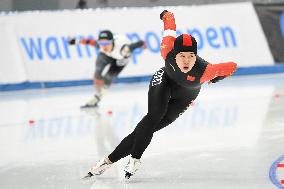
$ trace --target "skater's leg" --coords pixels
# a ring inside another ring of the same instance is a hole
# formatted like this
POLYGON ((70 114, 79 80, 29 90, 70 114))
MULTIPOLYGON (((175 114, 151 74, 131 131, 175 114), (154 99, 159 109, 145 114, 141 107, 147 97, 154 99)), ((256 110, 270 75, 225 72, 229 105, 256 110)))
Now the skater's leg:
POLYGON ((176 120, 182 113, 186 111, 189 106, 191 105, 192 101, 192 99, 181 99, 175 100, 177 99, 171 99, 168 106, 167 112, 160 122, 155 128, 154 132, 155 132, 167 126, 176 120))
POLYGON ((113 62, 109 68, 109 69, 103 78, 104 83, 106 86, 110 86, 113 81, 125 67, 126 66, 117 66, 115 62, 113 62))
POLYGON ((130 150, 132 146, 134 141, 135 131, 134 129, 134 131, 122 140, 121 142, 115 149, 108 157, 108 158, 112 163, 116 162, 122 158, 123 158, 130 154, 130 150))
POLYGON ((134 138, 135 142, 132 149, 131 153, 132 157, 129 160, 127 165, 125 169, 125 178, 128 179, 139 169, 140 165, 141 164, 140 159, 145 149, 146 149, 150 142, 154 132, 165 127, 171 123, 185 111, 191 103, 193 101, 188 96, 184 96, 186 97, 175 100, 170 99, 169 104, 168 102, 167 112, 156 126, 155 128, 151 128, 151 130, 144 127, 138 127, 137 125, 135 136, 134 138))
POLYGON ((148 93, 148 112, 146 116, 139 122, 136 128, 135 135, 135 139, 131 151, 131 156, 136 159, 140 159, 145 150, 151 142, 155 128, 159 123, 167 111, 168 107, 168 103, 171 97, 171 89, 169 83, 167 80, 167 76, 162 71, 164 70, 160 70, 155 73, 150 83, 150 89, 148 93))
POLYGON ((96 107, 100 101, 105 92, 106 86, 104 82, 104 77, 102 74, 107 65, 115 63, 115 59, 112 58, 107 56, 103 53, 99 53, 97 58, 96 61, 95 74, 94 72, 93 84, 96 92, 95 93, 94 97, 87 102, 84 106, 81 106, 81 108, 96 107))
MULTIPOLYGON (((171 123, 175 121, 182 113, 186 111, 186 110, 197 96, 199 92, 199 89, 188 94, 185 94, 189 92, 187 91, 184 92, 184 96, 176 99, 170 99, 168 103, 167 104, 167 108, 164 108, 167 110, 162 119, 159 119, 158 124, 156 124, 157 119, 153 125, 156 127, 143 127, 143 122, 140 122, 136 128, 135 137, 135 142, 132 149, 131 154, 133 158, 140 159, 143 153, 149 144, 153 135, 153 133, 167 126, 171 123), (138 126, 141 124, 141 127, 138 126)), ((157 118, 148 116, 151 115, 158 115, 158 114, 154 112, 158 112, 161 110, 156 110, 157 107, 151 107, 151 105, 155 105, 154 101, 150 104, 149 102, 149 113, 147 114, 149 120, 150 119, 154 120, 157 118)))
POLYGON ((167 111, 165 115, 161 121, 155 128, 155 132, 167 126, 173 122, 183 113, 187 110, 187 109, 193 102, 197 97, 200 91, 200 88, 193 89, 181 88, 179 86, 175 85, 173 85, 171 89, 175 91, 173 94, 171 99, 170 99, 167 111))
MULTIPOLYGON (((191 104, 193 100, 194 99, 179 99, 177 100, 171 100, 169 101, 166 114, 164 115, 162 119, 159 123, 154 129, 154 133, 155 132, 167 126, 171 123, 175 121, 181 114, 187 110, 187 109, 191 104)), ((135 140, 136 140, 135 134, 140 128, 138 126, 143 124, 143 119, 138 125, 135 130, 129 135, 125 138, 125 144, 127 141, 128 145, 126 148, 127 148, 131 147, 134 141, 135 140)), ((123 157, 124 157, 130 154, 130 149, 128 152, 126 151, 123 157)), ((149 136, 153 136, 151 133, 149 136)), ((139 159, 137 156, 135 158, 139 159)), ((150 141, 147 142, 150 143, 150 141)), ((142 153, 140 156, 141 157, 142 153)))
MULTIPOLYGON (((105 76, 102 75, 103 70, 105 69, 106 65, 110 64, 110 66, 111 68, 114 63, 115 65, 116 60, 112 58, 107 56, 103 53, 99 53, 99 54, 96 61, 96 65, 94 77, 94 83, 97 95, 101 97, 103 94, 103 92, 106 84, 107 86, 110 84, 106 83, 105 82, 105 76)), ((110 69, 109 67, 109 69, 108 72, 110 69)))
POLYGON ((144 138, 143 142, 145 141, 146 143, 141 147, 139 147, 145 149, 142 151, 144 151, 150 142, 153 135, 153 127, 150 126, 153 126, 155 124, 159 124, 157 123, 161 120, 155 120, 151 118, 150 114, 147 114, 138 124, 133 132, 123 139, 119 145, 116 148, 108 157, 109 160, 114 163, 115 162, 129 155, 131 152, 135 143, 136 139, 136 134, 138 131, 138 135, 142 135, 139 133, 144 132, 141 134, 146 135, 148 136, 144 138), (148 125, 148 127, 146 126, 142 126, 144 125, 148 125), (151 123, 149 122, 153 122, 153 125, 151 123), (145 128, 146 129, 141 129, 141 128, 145 128))
POLYGON ((115 162, 124 157, 128 155, 132 152, 138 156, 135 157, 141 156, 136 154, 142 154, 147 147, 150 142, 153 135, 153 130, 160 121, 166 112, 168 102, 170 98, 170 88, 165 77, 162 73, 158 85, 152 85, 153 81, 157 81, 157 77, 153 77, 149 87, 148 98, 148 113, 138 124, 133 132, 122 140, 122 141, 117 147, 109 156, 110 161, 115 162))

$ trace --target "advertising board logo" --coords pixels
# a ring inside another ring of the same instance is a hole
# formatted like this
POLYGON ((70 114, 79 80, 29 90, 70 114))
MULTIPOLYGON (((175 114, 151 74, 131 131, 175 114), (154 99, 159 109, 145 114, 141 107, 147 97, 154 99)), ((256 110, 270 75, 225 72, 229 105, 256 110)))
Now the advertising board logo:
POLYGON ((270 168, 269 175, 269 177, 272 183, 279 189, 284 189, 284 155, 283 155, 280 157, 275 161, 273 163, 270 168))

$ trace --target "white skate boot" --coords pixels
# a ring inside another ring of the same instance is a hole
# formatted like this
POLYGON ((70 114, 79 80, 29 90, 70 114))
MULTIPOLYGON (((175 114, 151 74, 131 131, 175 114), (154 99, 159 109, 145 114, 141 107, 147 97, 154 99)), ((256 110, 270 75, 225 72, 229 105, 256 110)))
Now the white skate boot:
POLYGON ((131 157, 128 162, 128 163, 125 168, 125 179, 128 179, 126 180, 131 179, 129 178, 135 174, 135 173, 139 168, 141 164, 141 163, 139 159, 136 159, 131 157))
POLYGON ((86 179, 91 177, 95 175, 100 175, 104 172, 109 168, 111 167, 112 163, 109 163, 106 158, 101 159, 99 162, 97 162, 95 166, 91 168, 91 169, 87 174, 87 175, 82 178, 85 179, 86 179))
POLYGON ((88 101, 85 105, 81 106, 81 108, 90 108, 97 107, 99 102, 100 102, 101 98, 99 95, 94 95, 94 97, 88 101))

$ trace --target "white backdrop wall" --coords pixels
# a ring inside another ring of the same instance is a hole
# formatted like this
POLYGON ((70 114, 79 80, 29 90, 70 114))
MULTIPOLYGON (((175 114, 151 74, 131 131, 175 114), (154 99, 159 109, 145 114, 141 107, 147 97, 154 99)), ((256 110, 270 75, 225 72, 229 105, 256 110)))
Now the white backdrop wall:
POLYGON ((145 41, 148 49, 144 51, 138 50, 134 52, 132 60, 120 76, 127 77, 150 75, 165 64, 160 56, 159 47, 162 36, 163 23, 159 18, 160 11, 167 9, 175 13, 178 33, 189 33, 196 37, 198 44, 198 54, 209 62, 216 63, 228 61, 236 61, 241 67, 273 64, 273 59, 255 11, 251 3, 237 3, 230 4, 183 7, 130 8, 115 9, 75 10, 48 12, 27 12, 0 16, 0 54, 0 84, 15 83, 26 81, 34 82, 49 81, 62 81, 91 79, 94 71, 94 63, 98 52, 95 48, 81 45, 69 46, 67 42, 67 37, 91 37, 95 38, 100 30, 109 29, 116 33, 125 34, 130 40, 135 41, 141 39, 145 41))

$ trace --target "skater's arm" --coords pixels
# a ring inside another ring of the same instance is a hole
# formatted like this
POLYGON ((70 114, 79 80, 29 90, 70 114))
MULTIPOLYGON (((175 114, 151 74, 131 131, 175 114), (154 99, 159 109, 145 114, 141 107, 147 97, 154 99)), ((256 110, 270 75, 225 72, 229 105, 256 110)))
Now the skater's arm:
POLYGON ((96 41, 93 39, 82 39, 70 38, 69 40, 68 38, 68 43, 71 45, 81 44, 95 46, 97 47, 96 41))
POLYGON ((143 40, 139 40, 138 42, 132 43, 128 45, 128 44, 123 46, 121 50, 121 55, 125 58, 126 58, 130 57, 132 52, 136 49, 141 47, 146 48, 145 43, 143 40))
POLYGON ((163 20, 164 24, 164 32, 162 42, 160 48, 161 55, 164 59, 165 60, 168 53, 173 49, 174 43, 176 36, 176 28, 175 19, 173 13, 172 13, 165 10, 160 14, 160 19, 163 20))
POLYGON ((93 39, 81 39, 79 43, 81 44, 95 46, 97 45, 95 40, 93 39))
POLYGON ((209 63, 210 65, 210 63, 202 58, 198 55, 196 55, 196 62, 201 70, 204 71, 206 68, 209 63))
MULTIPOLYGON (((199 56, 197 54, 197 61, 196 61, 198 64, 201 70, 205 71, 206 68, 208 64, 211 64, 199 56)), ((225 76, 219 76, 209 81, 209 83, 215 83, 225 78, 225 76)))
POLYGON ((200 83, 203 83, 207 81, 212 81, 212 80, 217 82, 218 81, 232 75, 236 70, 237 68, 237 64, 233 62, 229 62, 225 63, 213 64, 208 64, 200 80, 200 83), (220 78, 223 77, 225 77, 224 78, 220 78))
POLYGON ((135 49, 143 47, 143 48, 147 47, 145 46, 145 42, 142 40, 140 40, 134 43, 131 43, 129 46, 130 52, 133 52, 135 49))

